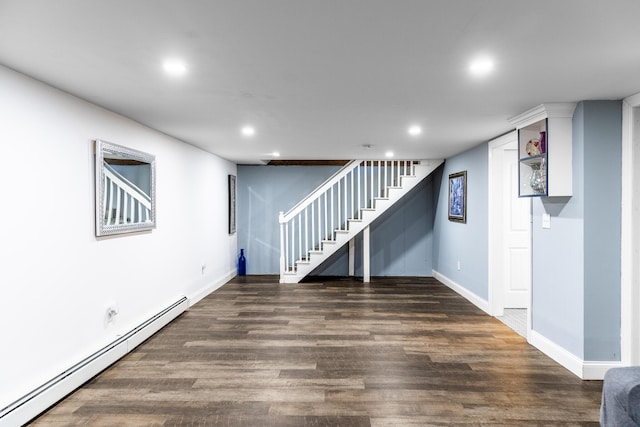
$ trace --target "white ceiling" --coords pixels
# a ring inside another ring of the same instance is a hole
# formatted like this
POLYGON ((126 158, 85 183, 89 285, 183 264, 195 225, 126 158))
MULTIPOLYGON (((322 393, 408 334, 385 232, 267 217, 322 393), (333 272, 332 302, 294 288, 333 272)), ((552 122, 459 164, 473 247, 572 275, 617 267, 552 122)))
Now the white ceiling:
POLYGON ((271 152, 279 151, 283 159, 323 159, 380 158, 390 148, 397 158, 445 158, 511 130, 507 119, 541 103, 620 98, 640 92, 640 0, 125 0, 0 0, 0 63, 170 135, 238 163, 255 163, 271 159, 271 152), (482 79, 468 73, 470 61, 483 54, 495 61, 495 72, 482 79), (167 76, 162 69, 163 59, 176 56, 186 62, 188 72, 180 78, 167 76), (424 126, 424 134, 417 138, 408 137, 405 130, 413 122, 424 126), (243 139, 238 130, 247 123, 256 127, 256 136, 243 139))

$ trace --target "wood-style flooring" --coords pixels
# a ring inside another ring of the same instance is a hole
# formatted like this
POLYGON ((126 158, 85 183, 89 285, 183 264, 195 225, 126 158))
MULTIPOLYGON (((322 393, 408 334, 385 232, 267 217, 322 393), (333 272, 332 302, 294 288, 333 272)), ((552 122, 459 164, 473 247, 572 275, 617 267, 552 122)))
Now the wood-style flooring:
POLYGON ((527 343, 525 339, 432 278, 374 278, 370 284, 348 279, 323 279, 301 284, 278 284, 275 276, 248 276, 235 279, 201 301, 138 348, 33 421, 32 426, 450 426, 556 426, 598 426, 602 381, 582 381, 527 343))

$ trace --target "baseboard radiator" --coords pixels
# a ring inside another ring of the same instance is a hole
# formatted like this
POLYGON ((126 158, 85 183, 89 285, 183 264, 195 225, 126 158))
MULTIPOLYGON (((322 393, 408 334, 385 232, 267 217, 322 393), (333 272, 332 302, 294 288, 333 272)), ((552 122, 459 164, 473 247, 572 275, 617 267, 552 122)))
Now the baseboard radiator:
POLYGON ((26 395, 0 410, 0 427, 13 427, 23 425, 41 413, 134 349, 186 310, 190 304, 186 296, 182 298, 119 338, 26 395))

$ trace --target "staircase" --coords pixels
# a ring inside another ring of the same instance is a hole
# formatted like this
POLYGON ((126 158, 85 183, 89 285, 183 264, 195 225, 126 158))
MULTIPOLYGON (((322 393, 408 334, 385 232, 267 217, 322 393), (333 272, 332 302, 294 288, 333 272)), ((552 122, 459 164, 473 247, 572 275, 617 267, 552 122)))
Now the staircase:
POLYGON ((280 283, 297 283, 368 226, 376 219, 443 163, 443 160, 352 160, 285 214, 280 212, 280 283))

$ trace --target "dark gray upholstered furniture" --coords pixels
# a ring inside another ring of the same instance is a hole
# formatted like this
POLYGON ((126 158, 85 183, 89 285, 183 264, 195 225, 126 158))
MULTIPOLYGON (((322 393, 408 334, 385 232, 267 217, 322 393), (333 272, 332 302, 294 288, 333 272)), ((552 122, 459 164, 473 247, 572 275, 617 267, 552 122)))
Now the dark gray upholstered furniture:
POLYGON ((640 367, 624 367, 609 369, 605 375, 603 387, 600 421, 603 427, 635 427, 640 426, 640 367))

